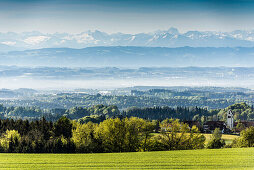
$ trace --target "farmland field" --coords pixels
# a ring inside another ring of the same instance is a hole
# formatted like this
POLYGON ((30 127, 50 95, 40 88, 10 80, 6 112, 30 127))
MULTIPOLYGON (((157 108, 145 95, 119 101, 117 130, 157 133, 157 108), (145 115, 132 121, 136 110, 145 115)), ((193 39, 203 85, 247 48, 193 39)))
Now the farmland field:
POLYGON ((206 149, 200 150, 171 151, 151 152, 122 153, 112 153, 90 154, 4 154, 6 153, 0 154, 0 168, 3 169, 70 169, 254 169, 254 148, 232 148, 227 149, 216 149, 210 150, 206 149))

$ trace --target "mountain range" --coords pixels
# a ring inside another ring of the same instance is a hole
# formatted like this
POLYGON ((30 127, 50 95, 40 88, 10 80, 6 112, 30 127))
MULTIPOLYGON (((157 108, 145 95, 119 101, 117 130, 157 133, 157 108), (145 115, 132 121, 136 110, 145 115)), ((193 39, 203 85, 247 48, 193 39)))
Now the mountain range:
MULTIPOLYGON (((151 67, 129 68, 107 67, 82 67, 78 68, 58 67, 29 67, 7 66, 0 66, 0 88, 25 88, 48 89, 65 89, 86 88, 90 88, 94 89, 99 88, 101 89, 138 86, 209 86, 246 87, 254 89, 253 82, 254 84, 254 67, 245 68, 247 67, 151 67)), ((18 91, 18 94, 25 93, 30 94, 31 91, 23 91, 18 91)), ((0 95, 8 92, 5 90, 0 91, 0 95)))
POLYGON ((69 79, 67 80, 76 79, 80 79, 84 78, 84 80, 99 79, 133 79, 137 78, 148 79, 161 79, 165 80, 170 79, 187 79, 192 78, 226 80, 233 80, 235 79, 239 80, 248 79, 252 81, 254 80, 254 67, 190 67, 151 67, 129 68, 107 67, 82 67, 78 68, 58 67, 30 67, 8 66, 4 66, 0 65, 0 78, 14 77, 19 78, 47 79, 69 79))
POLYGON ((254 47, 254 30, 249 31, 239 30, 228 32, 198 31, 189 31, 184 33, 180 33, 176 28, 171 28, 164 31, 159 30, 151 33, 142 33, 134 34, 116 33, 110 34, 96 30, 94 31, 88 31, 76 34, 64 33, 57 33, 47 34, 35 31, 31 32, 15 33, 14 32, 0 33, 0 51, 4 52, 11 51, 34 49, 45 48, 58 48, 62 47, 73 48, 82 48, 98 46, 131 46, 154 47, 171 47, 171 48, 188 46, 193 47, 254 47))
POLYGON ((0 54, 0 61, 1 65, 33 66, 62 67, 123 67, 127 68, 148 67, 186 67, 190 66, 205 67, 216 67, 220 66, 235 67, 254 67, 253 59, 254 55, 254 47, 180 47, 176 48, 158 47, 154 47, 114 46, 109 47, 89 47, 81 49, 63 48, 50 48, 30 50, 20 51, 14 51, 0 54))

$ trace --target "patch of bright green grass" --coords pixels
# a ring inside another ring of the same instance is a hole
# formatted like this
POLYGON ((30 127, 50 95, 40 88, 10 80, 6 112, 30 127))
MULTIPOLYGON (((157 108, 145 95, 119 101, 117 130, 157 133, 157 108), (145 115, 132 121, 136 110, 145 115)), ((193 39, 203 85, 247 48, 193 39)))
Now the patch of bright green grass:
POLYGON ((226 149, 213 149, 193 150, 171 151, 149 152, 123 153, 113 153, 91 154, 4 154, 0 154, 0 168, 5 169, 254 169, 254 148, 230 148, 226 149))

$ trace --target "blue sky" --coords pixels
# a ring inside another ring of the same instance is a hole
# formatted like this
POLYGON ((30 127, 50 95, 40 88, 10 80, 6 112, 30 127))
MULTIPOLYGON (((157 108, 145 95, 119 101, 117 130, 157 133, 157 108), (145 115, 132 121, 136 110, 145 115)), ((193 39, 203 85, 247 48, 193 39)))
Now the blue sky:
POLYGON ((213 31, 228 31, 240 29, 246 30, 250 30, 254 29, 254 1, 248 0, 243 0, 239 1, 233 0, 212 0, 208 1, 204 0, 119 0, 42 0, 0 0, 0 32, 6 32, 10 31, 17 32, 31 31, 35 30, 47 33, 61 32, 78 33, 83 31, 96 29, 110 33, 118 32, 129 33, 149 32, 161 29, 163 30, 172 27, 176 27, 182 32, 190 30, 213 31))

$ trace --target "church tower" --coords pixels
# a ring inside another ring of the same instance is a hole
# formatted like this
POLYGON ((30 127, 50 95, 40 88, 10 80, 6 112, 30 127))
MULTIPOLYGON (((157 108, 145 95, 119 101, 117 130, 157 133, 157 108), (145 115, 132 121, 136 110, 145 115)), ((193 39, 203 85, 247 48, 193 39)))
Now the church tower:
POLYGON ((227 113, 227 125, 231 130, 233 128, 234 124, 234 119, 233 115, 234 117, 232 110, 229 109, 227 113))

